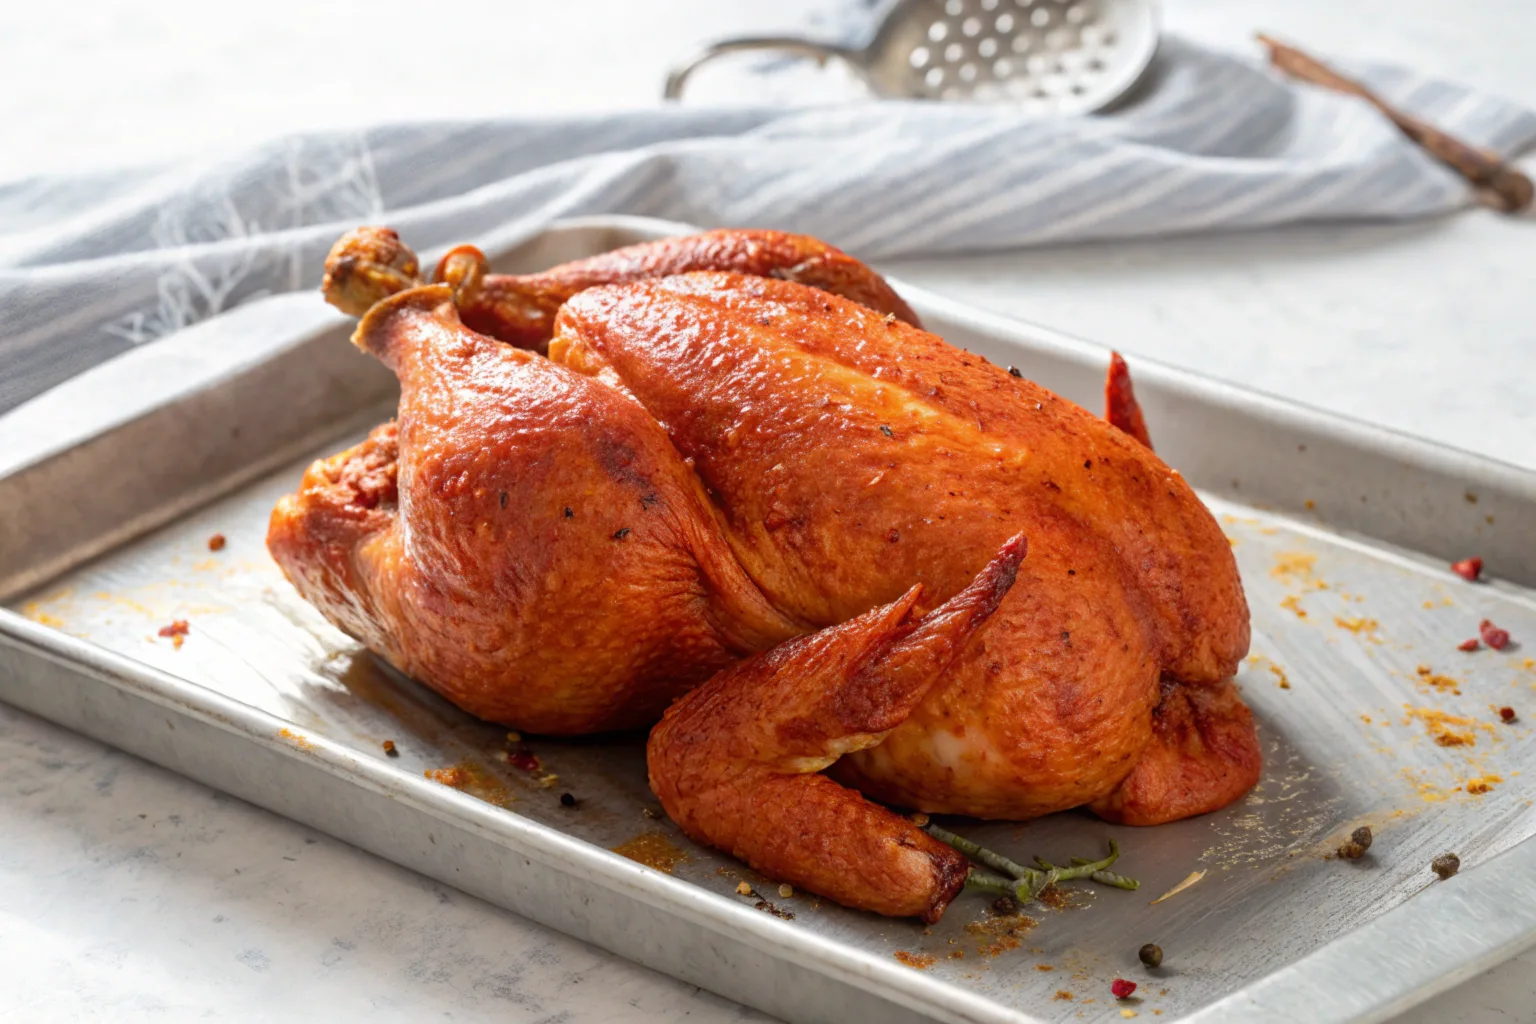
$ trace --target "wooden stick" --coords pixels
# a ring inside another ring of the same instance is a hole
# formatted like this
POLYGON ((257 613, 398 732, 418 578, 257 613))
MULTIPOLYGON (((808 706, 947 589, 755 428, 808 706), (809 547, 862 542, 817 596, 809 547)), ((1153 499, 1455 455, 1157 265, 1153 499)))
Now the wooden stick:
POLYGON ((1467 145, 1424 122, 1398 111, 1362 84, 1344 76, 1304 53, 1260 33, 1257 39, 1268 48, 1271 63, 1276 69, 1293 78, 1363 99, 1392 121, 1402 132, 1432 155, 1458 172, 1486 194, 1497 207, 1507 212, 1520 212, 1531 205, 1534 185, 1528 176, 1505 163, 1495 154, 1467 145))

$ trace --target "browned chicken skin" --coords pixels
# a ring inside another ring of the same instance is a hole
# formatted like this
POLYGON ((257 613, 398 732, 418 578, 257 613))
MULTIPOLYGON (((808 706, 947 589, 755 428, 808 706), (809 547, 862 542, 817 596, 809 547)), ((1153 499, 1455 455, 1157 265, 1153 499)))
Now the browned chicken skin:
POLYGON ((675 704, 648 747, 652 786, 684 829, 772 873, 858 907, 935 918, 960 884, 946 849, 850 790, 901 807, 1016 820, 1086 804, 1108 819, 1146 825, 1215 809, 1254 784, 1261 764, 1250 716, 1229 681, 1248 645, 1248 614, 1229 545, 1190 487, 1151 452, 1144 422, 1118 355, 1107 384, 1108 422, 925 333, 877 274, 813 239, 730 231, 653 243, 523 278, 485 276, 479 253, 455 249, 438 269, 446 284, 418 287, 415 257, 388 231, 366 228, 341 240, 328 263, 327 296, 341 308, 365 313, 354 340, 401 376, 399 425, 314 468, 274 513, 268 546, 305 597, 369 647, 473 713, 534 732, 578 733, 649 723, 677 696, 720 673, 675 704))

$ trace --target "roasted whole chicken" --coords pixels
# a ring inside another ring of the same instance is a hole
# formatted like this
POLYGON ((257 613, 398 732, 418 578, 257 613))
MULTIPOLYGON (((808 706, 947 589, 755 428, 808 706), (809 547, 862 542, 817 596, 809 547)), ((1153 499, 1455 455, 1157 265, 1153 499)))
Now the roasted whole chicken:
POLYGON ((817 240, 773 232, 719 231, 632 247, 530 276, 494 275, 474 248, 453 249, 424 283, 415 257, 388 228, 362 228, 339 240, 327 263, 326 298, 361 319, 353 341, 394 370, 402 385, 398 417, 354 448, 314 464, 272 514, 268 548, 298 590, 343 631, 471 713, 533 733, 576 734, 654 725, 647 752, 651 784, 669 815, 691 836, 737 855, 762 872, 859 908, 936 920, 966 879, 966 858, 885 806, 996 819, 1025 819, 1084 804, 1109 821, 1152 825, 1224 807, 1257 782, 1261 758, 1250 714, 1230 681, 1248 646, 1248 613, 1230 545, 1188 484, 1155 456, 1123 360, 1110 361, 1106 420, 922 330, 911 310, 874 271, 817 240))

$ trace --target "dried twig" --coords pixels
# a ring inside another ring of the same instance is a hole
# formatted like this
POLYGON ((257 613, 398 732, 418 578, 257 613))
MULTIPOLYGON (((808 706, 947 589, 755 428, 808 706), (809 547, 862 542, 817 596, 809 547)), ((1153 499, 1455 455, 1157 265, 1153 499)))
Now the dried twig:
POLYGON ((1490 152, 1467 145, 1432 126, 1394 108, 1362 84, 1342 75, 1301 51, 1260 33, 1258 40, 1268 48, 1271 63, 1276 69, 1293 78, 1363 99, 1392 121, 1402 132, 1432 155, 1465 177, 1495 205, 1506 212, 1519 212, 1531 205, 1534 190, 1531 179, 1490 152))

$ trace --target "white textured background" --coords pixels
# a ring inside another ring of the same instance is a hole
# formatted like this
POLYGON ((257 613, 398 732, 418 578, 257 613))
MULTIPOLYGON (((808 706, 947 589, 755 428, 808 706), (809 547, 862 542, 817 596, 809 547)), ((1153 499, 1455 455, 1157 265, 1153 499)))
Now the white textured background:
MULTIPOLYGON (((576 943, 331 840, 0 706, 0 1021, 217 1019, 592 1021, 725 1021, 759 1016, 576 943)), ((52 169, 159 160, 290 130, 389 119, 637 106, 653 101, 666 65, 709 36, 786 28, 818 16, 812 0, 757 3, 698 0, 321 4, 284 0, 242 5, 97 0, 75 4, 0 4, 0 178, 52 169)), ((1536 224, 1477 211, 1442 221, 1074 247, 962 260, 910 261, 886 268, 920 285, 1142 354, 1535 468, 1536 224)), ((1208 43, 1239 47, 1260 27, 1320 51, 1389 60, 1469 81, 1536 106, 1536 4, 1529 0, 1288 0, 1165 0, 1168 27, 1208 43)), ((1406 1018, 1415 1023, 1536 1020, 1536 956, 1526 956, 1444 996, 1406 1018)))

